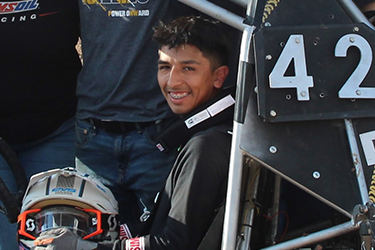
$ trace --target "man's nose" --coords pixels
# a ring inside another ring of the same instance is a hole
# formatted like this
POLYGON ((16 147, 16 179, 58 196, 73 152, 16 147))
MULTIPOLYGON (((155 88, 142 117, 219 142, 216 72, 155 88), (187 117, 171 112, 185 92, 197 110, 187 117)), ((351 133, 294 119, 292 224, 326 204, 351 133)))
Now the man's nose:
POLYGON ((174 87, 182 84, 183 82, 182 74, 181 73, 178 69, 172 68, 169 74, 169 78, 167 83, 170 87, 174 87))

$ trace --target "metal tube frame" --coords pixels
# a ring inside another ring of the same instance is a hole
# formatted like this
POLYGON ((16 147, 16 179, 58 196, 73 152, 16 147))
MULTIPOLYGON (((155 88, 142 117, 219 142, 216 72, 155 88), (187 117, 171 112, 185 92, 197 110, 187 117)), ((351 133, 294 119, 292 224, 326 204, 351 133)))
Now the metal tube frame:
POLYGON ((287 250, 294 249, 298 247, 301 247, 306 245, 315 243, 342 235, 343 234, 351 232, 358 229, 359 225, 353 223, 353 221, 351 221, 317 232, 313 233, 303 237, 298 238, 282 243, 277 244, 266 248, 261 249, 264 250, 287 250))
MULTIPOLYGON (((224 221, 222 245, 222 250, 235 250, 236 244, 240 205, 240 199, 243 163, 243 155, 240 147, 240 139, 242 132, 243 121, 234 119, 232 146, 230 161, 226 205, 224 221)), ((214 4, 204 0, 177 0, 237 29, 243 31, 239 60, 240 64, 248 63, 254 58, 250 58, 250 51, 253 33, 256 28, 252 25, 247 25, 244 18, 236 15, 214 4)), ((265 248, 264 250, 284 250, 300 247, 344 234, 359 229, 359 223, 354 223, 352 218, 351 221, 323 230, 311 234, 307 236, 294 239, 265 248)), ((368 193, 363 172, 363 167, 359 159, 359 155, 358 146, 356 142, 353 126, 350 119, 344 119, 349 142, 353 158, 353 163, 357 172, 357 178, 363 204, 366 204, 369 200, 368 193)), ((354 21, 359 22, 363 22, 373 29, 375 28, 358 9, 354 3, 350 0, 336 0, 354 21)), ((247 6, 247 18, 254 19, 255 9, 258 0, 229 0, 242 6, 247 6)), ((237 86, 238 91, 241 87, 245 82, 239 69, 238 73, 237 86)), ((236 103, 236 111, 242 108, 240 103, 236 103)))

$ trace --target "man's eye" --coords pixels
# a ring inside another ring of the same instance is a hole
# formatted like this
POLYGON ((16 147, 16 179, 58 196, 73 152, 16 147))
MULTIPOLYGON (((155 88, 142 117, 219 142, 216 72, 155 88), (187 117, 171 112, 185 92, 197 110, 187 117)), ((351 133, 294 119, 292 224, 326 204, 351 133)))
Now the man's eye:
POLYGON ((184 70, 189 71, 193 71, 196 70, 192 67, 184 67, 184 70))
POLYGON ((160 65, 159 68, 159 70, 165 70, 171 68, 169 66, 165 65, 160 65))

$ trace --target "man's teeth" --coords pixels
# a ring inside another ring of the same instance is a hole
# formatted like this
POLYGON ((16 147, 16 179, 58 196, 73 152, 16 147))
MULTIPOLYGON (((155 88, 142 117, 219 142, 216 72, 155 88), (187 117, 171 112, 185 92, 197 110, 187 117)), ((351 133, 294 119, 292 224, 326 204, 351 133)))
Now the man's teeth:
POLYGON ((172 98, 179 99, 185 97, 190 93, 187 92, 185 93, 170 93, 170 95, 172 98))

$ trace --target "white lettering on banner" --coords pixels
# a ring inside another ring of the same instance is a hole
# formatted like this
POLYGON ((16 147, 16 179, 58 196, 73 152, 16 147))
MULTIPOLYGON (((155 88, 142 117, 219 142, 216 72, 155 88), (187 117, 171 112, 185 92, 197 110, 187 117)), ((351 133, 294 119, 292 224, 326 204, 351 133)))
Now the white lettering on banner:
POLYGON ((209 118, 210 118, 210 115, 208 111, 206 110, 204 110, 200 112, 191 117, 186 120, 185 119, 185 123, 188 129, 189 129, 194 126, 200 123, 209 118))
POLYGON ((138 15, 139 16, 149 16, 150 14, 149 10, 139 10, 138 15))
POLYGON ((234 99, 231 95, 227 95, 204 110, 185 120, 185 123, 188 129, 216 115, 226 109, 235 104, 235 100, 234 99))
POLYGON ((126 15, 126 14, 125 10, 122 10, 118 11, 110 11, 110 16, 113 17, 125 17, 126 15))
POLYGON ((367 163, 368 166, 374 165, 375 163, 375 144, 374 146, 375 138, 375 131, 371 131, 369 132, 363 133, 359 135, 364 153, 367 163))
POLYGON ((109 11, 108 12, 108 16, 113 17, 124 17, 137 16, 141 17, 142 16, 149 16, 150 12, 149 10, 111 10, 109 11))
POLYGON ((230 95, 228 95, 220 100, 209 107, 207 109, 211 116, 214 116, 227 108, 235 104, 235 102, 234 98, 230 95))
POLYGON ((1 23, 12 22, 23 22, 29 20, 34 20, 38 17, 37 16, 36 14, 33 14, 29 16, 20 16, 16 18, 15 16, 11 17, 2 17, 0 20, 1 23))

